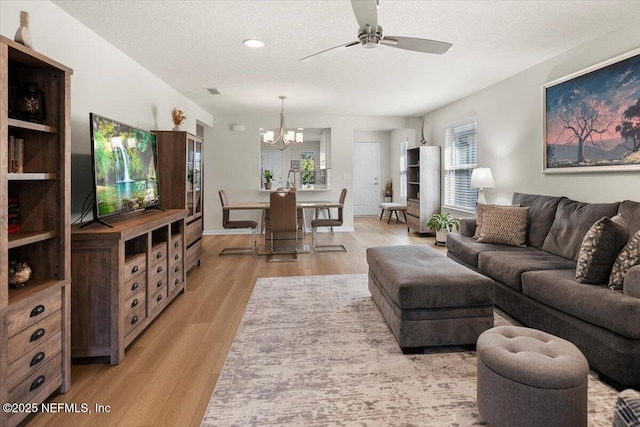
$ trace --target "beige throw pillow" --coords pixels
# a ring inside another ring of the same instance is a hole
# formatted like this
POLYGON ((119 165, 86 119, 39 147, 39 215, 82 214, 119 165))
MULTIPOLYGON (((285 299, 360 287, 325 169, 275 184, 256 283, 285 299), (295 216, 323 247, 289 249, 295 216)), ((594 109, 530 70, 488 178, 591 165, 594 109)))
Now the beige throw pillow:
POLYGON ((478 242, 508 245, 522 247, 526 247, 526 236, 529 207, 503 206, 493 205, 490 209, 483 211, 482 226, 478 242))
POLYGON ((495 205, 483 204, 479 203, 476 207, 476 229, 473 238, 476 239, 480 238, 480 236, 482 228, 482 224, 484 212, 488 210, 495 205))

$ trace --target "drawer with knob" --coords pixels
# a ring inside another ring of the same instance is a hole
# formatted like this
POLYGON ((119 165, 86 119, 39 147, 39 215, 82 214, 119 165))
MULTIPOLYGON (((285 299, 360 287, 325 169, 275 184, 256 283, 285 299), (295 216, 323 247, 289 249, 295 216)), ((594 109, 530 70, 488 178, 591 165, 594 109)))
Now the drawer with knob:
POLYGON ((124 331, 125 335, 141 324, 146 317, 146 309, 145 305, 141 304, 125 318, 124 323, 124 331))
POLYGON ((150 312, 153 313, 156 308, 166 301, 168 294, 167 289, 168 291, 168 287, 165 285, 164 287, 158 288, 156 293, 150 298, 150 312))
POLYGON ((46 340, 23 355, 14 362, 9 365, 8 372, 8 377, 7 381, 9 389, 13 388, 20 382, 30 375, 62 351, 62 332, 57 332, 51 336, 46 340))
POLYGON ((150 264, 152 265, 156 263, 158 261, 163 260, 167 258, 167 246, 166 242, 162 242, 153 246, 150 256, 150 264))
POLYGON ((183 268, 181 262, 180 264, 176 264, 172 266, 169 275, 169 284, 170 290, 172 290, 183 282, 183 268))
POLYGON ((161 262, 156 264, 150 269, 149 274, 149 282, 152 286, 160 278, 164 277, 164 283, 166 283, 166 279, 168 270, 168 265, 166 259, 161 262))
POLYGON ((137 309, 141 306, 146 306, 146 288, 142 287, 144 288, 139 289, 136 293, 132 295, 125 301, 124 306, 124 316, 127 317, 137 309))
POLYGON ((13 363, 19 358, 62 330, 62 311, 58 310, 50 315, 13 336, 8 339, 7 351, 9 364, 13 363))
POLYGON ((182 234, 174 234, 171 239, 170 248, 171 252, 178 251, 182 252, 181 251, 182 245, 182 234))
POLYGON ((130 279, 129 281, 125 282, 121 291, 124 299, 126 300, 131 297, 134 293, 138 292, 142 289, 146 288, 147 279, 146 278, 146 274, 141 274, 130 279))
POLYGON ((127 257, 124 267, 124 281, 127 282, 132 278, 139 275, 145 271, 146 271, 146 253, 140 253, 127 257))
POLYGON ((50 315, 56 311, 60 310, 62 306, 62 298, 60 292, 55 292, 31 304, 20 304, 19 307, 12 308, 8 313, 6 318, 7 324, 7 332, 8 336, 12 336, 24 329, 50 315))
POLYGON ((172 251, 172 253, 169 259, 169 264, 171 265, 182 264, 182 260, 183 256, 182 254, 182 250, 180 249, 181 250, 172 251))
POLYGON ((37 369, 24 380, 8 391, 8 402, 37 402, 36 396, 46 390, 45 396, 51 393, 62 384, 62 376, 61 372, 62 360, 62 355, 59 353, 37 369))

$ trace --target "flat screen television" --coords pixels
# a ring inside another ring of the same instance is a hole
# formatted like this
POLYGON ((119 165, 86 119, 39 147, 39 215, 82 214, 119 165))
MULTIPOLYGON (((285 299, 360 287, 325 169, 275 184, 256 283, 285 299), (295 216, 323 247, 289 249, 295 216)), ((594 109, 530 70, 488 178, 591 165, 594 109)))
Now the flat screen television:
POLYGON ((150 132, 130 126, 90 112, 93 171, 93 176, 95 187, 94 220, 125 212, 158 206, 160 202, 156 136, 150 132))

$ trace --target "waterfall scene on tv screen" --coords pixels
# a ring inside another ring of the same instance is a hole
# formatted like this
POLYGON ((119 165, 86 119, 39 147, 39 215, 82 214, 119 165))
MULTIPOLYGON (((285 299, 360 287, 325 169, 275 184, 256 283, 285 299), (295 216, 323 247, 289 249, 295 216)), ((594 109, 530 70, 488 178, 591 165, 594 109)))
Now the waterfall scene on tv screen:
POLYGON ((157 169, 157 152, 155 135, 149 132, 129 126, 95 114, 91 114, 93 150, 93 161, 97 212, 98 217, 153 206, 159 204, 159 195, 157 169))

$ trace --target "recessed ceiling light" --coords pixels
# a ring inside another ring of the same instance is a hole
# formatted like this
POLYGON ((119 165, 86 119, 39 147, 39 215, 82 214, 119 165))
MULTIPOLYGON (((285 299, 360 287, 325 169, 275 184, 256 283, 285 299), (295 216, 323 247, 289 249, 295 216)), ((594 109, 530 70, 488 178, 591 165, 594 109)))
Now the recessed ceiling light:
POLYGON ((262 47, 264 46, 264 42, 254 39, 247 39, 243 41, 243 43, 245 46, 255 48, 262 47))

